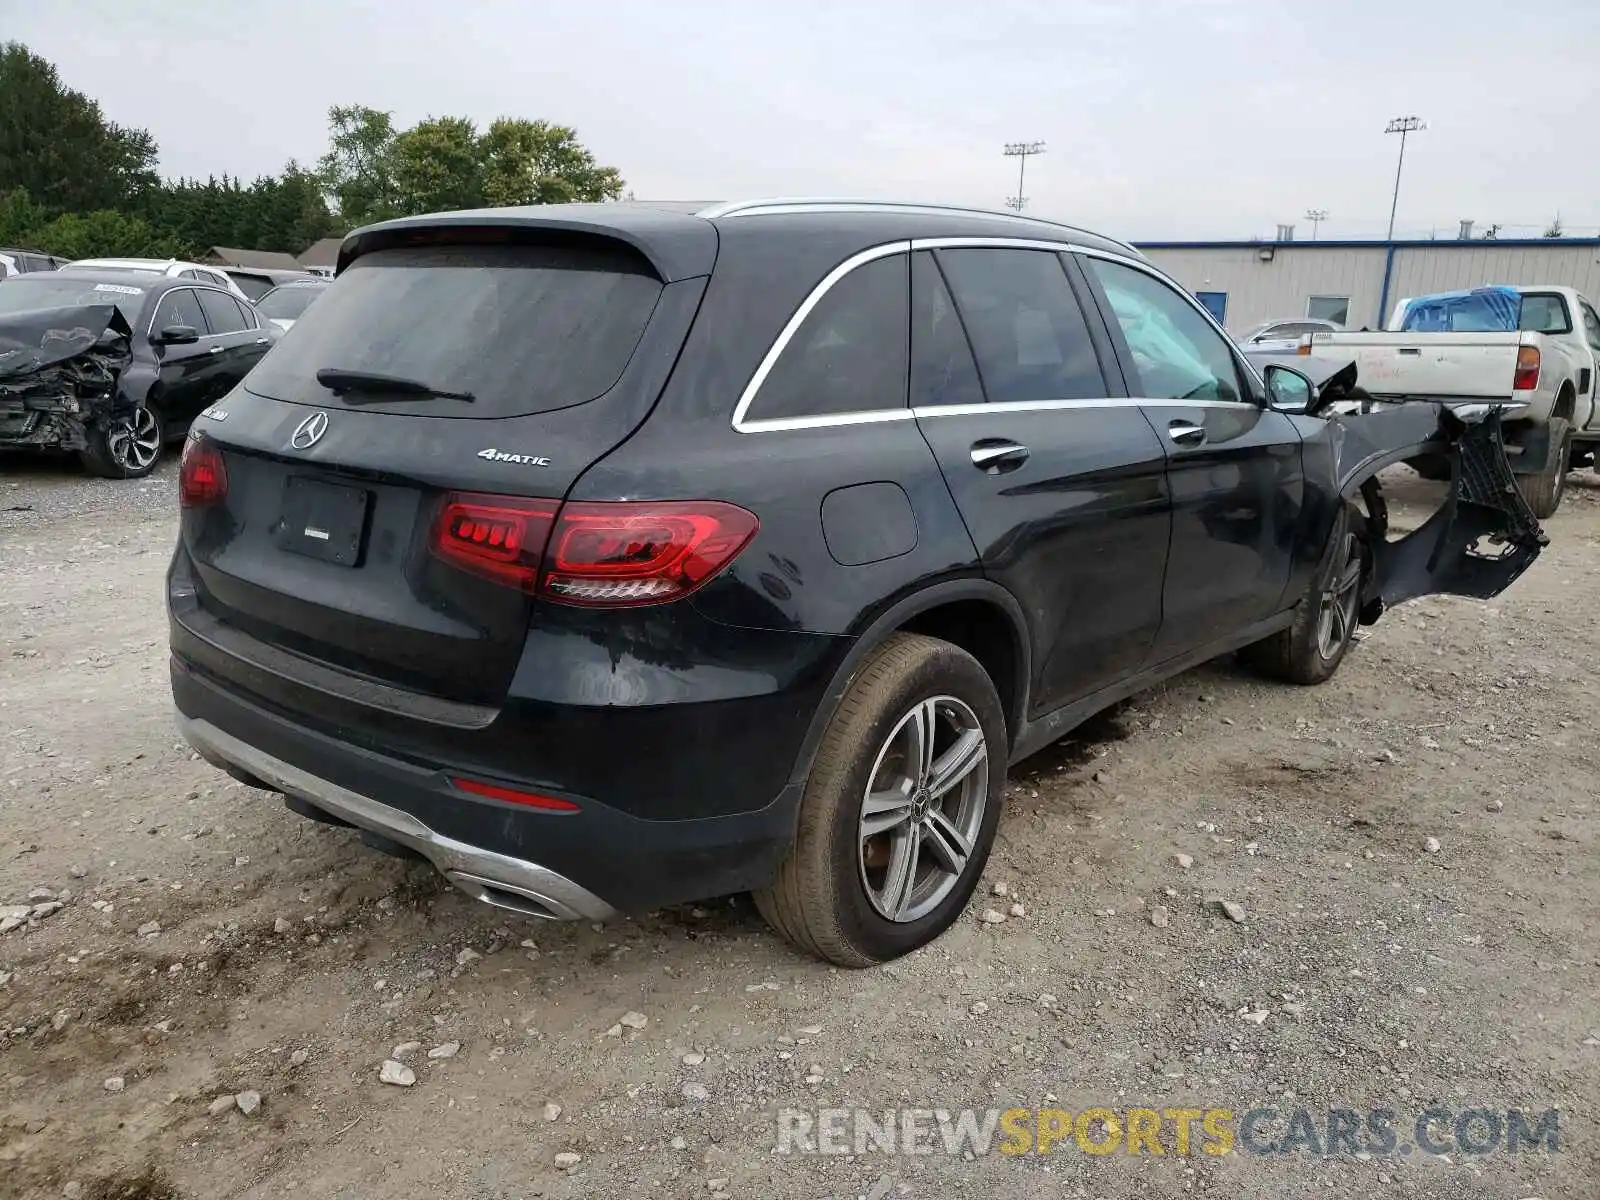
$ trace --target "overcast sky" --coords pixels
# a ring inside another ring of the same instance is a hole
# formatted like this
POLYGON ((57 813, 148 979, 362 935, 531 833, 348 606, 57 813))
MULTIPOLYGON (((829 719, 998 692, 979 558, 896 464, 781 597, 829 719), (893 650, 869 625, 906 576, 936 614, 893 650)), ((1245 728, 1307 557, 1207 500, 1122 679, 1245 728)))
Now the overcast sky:
POLYGON ((1455 0, 1449 5, 1353 0, 1328 5, 1242 0, 744 0, 725 4, 702 0, 391 0, 384 4, 326 0, 212 0, 194 5, 0 0, 0 30, 56 62, 68 84, 98 99, 112 119, 155 134, 165 175, 256 174, 277 171, 289 157, 311 165, 325 149, 327 107, 354 102, 392 111, 401 125, 432 115, 540 117, 573 126, 602 162, 617 166, 640 200, 835 195, 941 200, 998 208, 1016 189, 1016 161, 1000 156, 1005 141, 1043 139, 1048 152, 1027 162, 1029 210, 1137 239, 1249 237, 1293 221, 1307 237, 1306 208, 1329 210, 1322 236, 1383 236, 1400 139, 1382 134, 1389 117, 1417 113, 1430 127, 1409 139, 1396 234, 1453 233, 1459 219, 1541 226, 1558 212, 1569 232, 1600 233, 1600 0, 1546 0, 1522 8, 1502 0, 1455 0))

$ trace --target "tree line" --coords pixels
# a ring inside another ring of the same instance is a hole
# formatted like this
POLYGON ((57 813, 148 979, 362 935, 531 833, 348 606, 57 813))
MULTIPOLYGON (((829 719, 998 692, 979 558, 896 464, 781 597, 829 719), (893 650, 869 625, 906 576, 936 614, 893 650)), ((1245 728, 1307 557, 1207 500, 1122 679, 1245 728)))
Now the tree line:
POLYGON ((571 128, 540 120, 499 118, 482 131, 467 117, 430 117, 409 128, 397 128, 390 113, 359 105, 330 108, 329 149, 313 167, 290 160, 278 174, 245 181, 225 174, 205 179, 162 179, 157 142, 147 130, 125 127, 108 120, 97 101, 64 85, 54 65, 18 42, 0 45, 0 244, 74 258, 109 256, 195 257, 213 246, 300 253, 314 242, 376 220, 445 209, 619 199, 625 186, 616 168, 600 165, 571 128))

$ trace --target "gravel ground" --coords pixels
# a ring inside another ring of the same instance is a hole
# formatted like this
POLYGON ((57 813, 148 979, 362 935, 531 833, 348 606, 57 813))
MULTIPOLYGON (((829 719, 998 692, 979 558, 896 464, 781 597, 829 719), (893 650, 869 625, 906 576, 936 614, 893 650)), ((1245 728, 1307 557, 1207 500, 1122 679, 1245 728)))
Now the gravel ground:
MULTIPOLYGON (((26 905, 21 924, 0 936, 0 1196, 109 1198, 446 1195, 480 1197, 1049 1197, 1589 1197, 1600 1174, 1600 946, 1592 676, 1600 655, 1592 598, 1600 584, 1600 488, 1578 474, 1544 557, 1492 604, 1436 597, 1404 607, 1370 630, 1332 683, 1312 690, 1267 685, 1223 661, 1140 696, 1013 772, 1007 812, 981 897, 948 936, 908 961, 845 973, 795 957, 738 897, 603 926, 522 923, 463 898, 423 867, 382 857, 210 769, 177 741, 169 714, 160 583, 174 533, 172 464, 142 485, 83 480, 71 467, 0 461, 0 918, 26 905), (781 1109, 1231 1108, 1394 1110, 1403 1143, 1418 1112, 1560 1108, 1559 1150, 1515 1153, 1190 1153, 1086 1155, 1071 1137, 1049 1154, 774 1154, 781 1109)), ((1439 492, 1401 471, 1397 515, 1415 521, 1439 492)))

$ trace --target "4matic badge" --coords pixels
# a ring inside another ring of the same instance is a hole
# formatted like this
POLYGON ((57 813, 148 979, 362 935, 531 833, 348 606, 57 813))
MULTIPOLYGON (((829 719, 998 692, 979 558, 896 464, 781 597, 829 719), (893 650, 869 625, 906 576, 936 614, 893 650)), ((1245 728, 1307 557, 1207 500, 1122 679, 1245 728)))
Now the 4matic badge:
POLYGON ((493 448, 488 448, 477 452, 477 457, 493 462, 503 462, 542 467, 550 466, 550 460, 546 457, 514 453, 503 451, 493 448))

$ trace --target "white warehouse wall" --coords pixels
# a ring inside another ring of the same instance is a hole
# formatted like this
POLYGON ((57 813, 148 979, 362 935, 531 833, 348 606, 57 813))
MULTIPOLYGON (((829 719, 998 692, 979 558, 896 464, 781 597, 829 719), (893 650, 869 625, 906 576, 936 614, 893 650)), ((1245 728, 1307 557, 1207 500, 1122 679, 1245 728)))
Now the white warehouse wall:
MULTIPOLYGON (((1349 296, 1349 327, 1381 329, 1387 314, 1379 314, 1388 249, 1385 243, 1354 244, 1346 242, 1236 243, 1158 243, 1139 247, 1149 260, 1192 292, 1217 291, 1228 293, 1225 326, 1237 335, 1265 321, 1306 316, 1310 296, 1349 296), (1270 262, 1261 259, 1263 248, 1273 251, 1270 262)), ((1572 286, 1600 304, 1600 242, 1574 239, 1547 243, 1450 241, 1396 244, 1386 304, 1390 312, 1402 297, 1495 284, 1544 284, 1572 286)))

